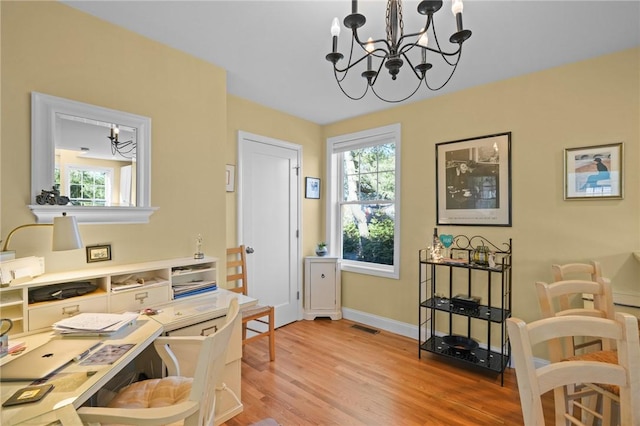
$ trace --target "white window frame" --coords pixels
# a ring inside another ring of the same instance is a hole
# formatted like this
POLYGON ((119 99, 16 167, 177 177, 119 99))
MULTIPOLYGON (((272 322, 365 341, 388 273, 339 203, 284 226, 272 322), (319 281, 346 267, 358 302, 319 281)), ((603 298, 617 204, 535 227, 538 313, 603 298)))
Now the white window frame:
POLYGON ((70 195, 70 176, 72 171, 83 171, 104 173, 106 174, 105 189, 105 199, 106 197, 105 207, 110 207, 112 204, 112 200, 113 168, 103 167, 96 167, 80 165, 75 165, 71 164, 66 167, 66 193, 70 195))
POLYGON ((340 151, 346 148, 357 149, 391 142, 395 142, 395 200, 393 201, 395 213, 394 230, 394 254, 393 265, 385 265, 344 259, 340 262, 342 270, 388 278, 399 279, 400 263, 400 241, 401 171, 400 167, 401 151, 401 124, 396 124, 390 125, 339 136, 328 138, 326 146, 327 172, 326 237, 330 254, 342 258, 341 247, 342 236, 340 229, 340 209, 338 201, 341 193, 342 175, 342 167, 338 160, 340 151))

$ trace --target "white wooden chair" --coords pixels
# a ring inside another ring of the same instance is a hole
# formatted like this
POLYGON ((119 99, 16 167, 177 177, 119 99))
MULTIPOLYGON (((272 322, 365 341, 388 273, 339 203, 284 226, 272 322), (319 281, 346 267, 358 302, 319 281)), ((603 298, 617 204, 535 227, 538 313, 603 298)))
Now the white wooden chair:
POLYGON ((77 411, 84 423, 96 423, 146 425, 213 425, 216 396, 216 386, 221 379, 225 363, 228 344, 239 312, 238 301, 234 297, 229 304, 226 322, 216 333, 206 336, 190 336, 158 337, 153 345, 167 368, 168 376, 161 379, 151 379, 133 383, 119 392, 106 407, 82 407, 77 411), (170 347, 191 348, 189 352, 198 354, 197 359, 177 359, 170 347), (194 376, 190 378, 180 376, 181 365, 196 363, 194 376))
MULTIPOLYGON (((541 311, 543 318, 577 315, 615 320, 615 315, 611 285, 606 278, 593 276, 598 281, 574 280, 559 281, 549 284, 542 282, 535 282, 541 311), (593 302, 588 304, 584 303, 585 298, 593 302)), ((603 412, 609 423, 614 423, 616 417, 614 407, 618 401, 618 397, 614 394, 596 386, 587 387, 570 385, 567 389, 555 389, 556 410, 559 417, 565 411, 574 408, 581 408, 588 403, 589 409, 583 410, 585 423, 595 422, 595 418, 590 418, 588 413, 596 409, 598 402, 603 406, 603 412), (563 401, 567 402, 567 407, 560 407, 557 401, 563 401), (584 399, 592 397, 589 402, 584 399)), ((617 363, 617 357, 614 342, 604 341, 594 336, 586 336, 582 335, 569 337, 549 343, 549 357, 554 362, 569 359, 589 361, 597 360, 602 362, 617 363)))
MULTIPOLYGON (((604 280, 610 284, 610 281, 602 275, 602 271, 600 263, 596 261, 591 261, 586 263, 553 264, 551 268, 554 282, 572 280, 586 280, 597 282, 604 280)), ((567 311, 573 307, 578 306, 586 309, 593 304, 588 301, 593 300, 591 294, 585 294, 581 295, 576 292, 569 292, 566 294, 559 294, 557 297, 560 307, 555 312, 567 311)), ((599 339, 584 339, 580 343, 574 342, 574 350, 584 352, 602 349, 602 345, 599 339)), ((613 319, 614 312, 613 297, 611 291, 599 308, 593 308, 606 312, 606 317, 613 319)))
MULTIPOLYGON (((243 345, 257 339, 264 337, 268 337, 269 341, 269 355, 270 361, 275 361, 275 311, 273 306, 265 305, 254 305, 241 309, 242 323, 242 333, 243 345), (263 325, 261 329, 251 325, 254 321, 263 325), (247 331, 251 331, 253 334, 247 338, 247 331)), ((234 285, 228 289, 231 291, 248 295, 248 284, 246 266, 246 256, 245 245, 227 249, 227 284, 234 285)))
MULTIPOLYGON (((620 422, 622 426, 640 424, 640 343, 638 337, 638 321, 634 316, 618 312, 615 320, 582 316, 567 316, 547 318, 527 324, 519 318, 508 318, 507 327, 511 344, 525 426, 541 426, 545 425, 541 395, 553 389, 563 388, 568 385, 586 383, 611 384, 619 387, 620 422), (539 344, 553 342, 563 338, 585 334, 616 341, 618 356, 618 364, 605 362, 574 360, 558 361, 536 369, 532 348, 539 344)), ((565 411, 559 415, 556 409, 555 426, 574 425, 584 425, 573 413, 565 411)), ((606 425, 608 420, 601 413, 591 412, 606 425)), ((564 408, 568 404, 555 400, 556 404, 564 408)))

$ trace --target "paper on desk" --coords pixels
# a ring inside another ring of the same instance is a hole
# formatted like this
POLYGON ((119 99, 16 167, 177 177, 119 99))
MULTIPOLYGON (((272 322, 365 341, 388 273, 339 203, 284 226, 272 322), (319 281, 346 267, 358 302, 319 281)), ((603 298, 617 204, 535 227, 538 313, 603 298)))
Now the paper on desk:
POLYGON ((68 334, 90 332, 107 334, 116 332, 125 326, 135 321, 138 315, 134 313, 117 314, 105 313, 83 313, 64 319, 53 324, 53 329, 57 332, 63 334, 68 334))

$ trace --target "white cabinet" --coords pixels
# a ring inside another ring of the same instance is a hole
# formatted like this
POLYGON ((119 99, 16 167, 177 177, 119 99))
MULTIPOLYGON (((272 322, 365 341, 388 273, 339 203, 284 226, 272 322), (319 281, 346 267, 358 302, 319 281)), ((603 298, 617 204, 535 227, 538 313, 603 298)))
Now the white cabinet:
POLYGON ((341 304, 341 279, 339 258, 335 257, 323 257, 311 256, 305 258, 304 311, 304 319, 308 320, 312 320, 318 317, 329 317, 333 320, 337 320, 342 318, 341 304))
POLYGON ((103 268, 91 268, 41 275, 30 281, 0 288, 0 313, 2 317, 11 319, 15 324, 9 334, 13 336, 45 329, 58 320, 84 312, 112 312, 139 311, 145 308, 169 302, 178 298, 193 300, 215 289, 217 280, 217 258, 207 257, 203 259, 182 258, 123 265, 110 266, 103 268), (58 300, 37 301, 29 296, 31 291, 55 285, 75 283, 93 284, 97 289, 85 294, 58 300))

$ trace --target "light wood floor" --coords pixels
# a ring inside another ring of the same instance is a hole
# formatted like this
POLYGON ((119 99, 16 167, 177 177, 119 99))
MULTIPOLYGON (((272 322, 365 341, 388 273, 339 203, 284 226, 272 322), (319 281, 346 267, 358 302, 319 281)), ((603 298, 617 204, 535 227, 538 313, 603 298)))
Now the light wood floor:
MULTIPOLYGON (((301 321, 282 327, 276 331, 276 361, 268 362, 267 338, 246 345, 242 365, 242 397, 244 412, 225 423, 226 426, 244 426, 271 417, 283 425, 463 425, 474 426, 523 425, 514 369, 507 369, 504 388, 500 386, 500 376, 447 361, 443 358, 424 352, 419 360, 417 341, 383 331, 375 335, 352 327, 355 323, 345 320, 316 319, 315 321, 301 321)), ((551 395, 545 395, 547 424, 552 424, 553 401, 551 395)))

